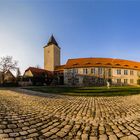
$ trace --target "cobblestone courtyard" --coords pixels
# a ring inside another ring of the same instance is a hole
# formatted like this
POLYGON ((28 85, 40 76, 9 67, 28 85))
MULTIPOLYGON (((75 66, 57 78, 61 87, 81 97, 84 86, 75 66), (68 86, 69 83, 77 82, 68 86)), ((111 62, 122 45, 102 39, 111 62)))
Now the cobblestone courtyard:
POLYGON ((71 139, 80 140, 119 140, 136 140, 140 139, 140 95, 129 96, 121 97, 86 97, 70 96, 46 94, 45 98, 41 93, 33 92, 28 92, 24 90, 24 92, 20 91, 0 90, 0 140, 48 140, 53 139, 60 140, 62 139, 67 140, 71 139))

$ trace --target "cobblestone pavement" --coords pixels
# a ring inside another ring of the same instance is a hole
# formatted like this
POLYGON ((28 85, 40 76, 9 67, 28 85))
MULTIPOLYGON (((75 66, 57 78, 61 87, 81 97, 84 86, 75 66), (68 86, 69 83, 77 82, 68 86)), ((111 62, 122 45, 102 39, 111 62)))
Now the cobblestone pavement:
POLYGON ((24 90, 24 92, 5 90, 0 90, 0 140, 49 140, 53 139, 60 140, 95 140, 136 140, 140 139, 140 95, 121 97, 88 97, 70 96, 46 94, 46 97, 43 97, 41 93, 33 92, 28 92, 24 90), (40 96, 36 96, 37 93, 40 96))

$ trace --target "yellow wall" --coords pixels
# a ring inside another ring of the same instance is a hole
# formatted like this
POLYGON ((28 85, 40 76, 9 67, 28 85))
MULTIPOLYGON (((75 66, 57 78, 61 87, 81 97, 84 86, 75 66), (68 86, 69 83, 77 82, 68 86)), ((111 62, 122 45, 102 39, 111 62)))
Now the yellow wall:
POLYGON ((44 69, 51 71, 54 71, 55 67, 55 66, 59 66, 60 64, 60 48, 59 48, 54 44, 52 44, 44 48, 44 69))
POLYGON ((24 75, 26 77, 33 77, 33 75, 31 71, 29 70, 25 72, 24 75))

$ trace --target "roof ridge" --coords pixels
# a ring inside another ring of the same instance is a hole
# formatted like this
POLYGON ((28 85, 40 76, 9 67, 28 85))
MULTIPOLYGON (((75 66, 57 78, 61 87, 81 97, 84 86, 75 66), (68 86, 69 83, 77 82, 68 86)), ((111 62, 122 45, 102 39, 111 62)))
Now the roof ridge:
POLYGON ((120 59, 116 58, 102 58, 96 57, 94 58, 81 58, 69 59, 66 64, 65 67, 66 68, 78 67, 97 66, 97 62, 98 63, 100 63, 100 65, 98 65, 98 67, 101 66, 109 66, 106 64, 110 63, 112 67, 121 67, 123 68, 140 69, 140 62, 131 60, 120 59), (120 64, 120 66, 116 66, 116 64, 120 64), (77 63, 77 65, 73 65, 76 63, 77 63), (89 63, 87 66, 88 61, 89 63), (127 67, 124 66, 128 65, 127 66, 127 67))
POLYGON ((72 60, 85 59, 107 59, 120 60, 124 61, 135 62, 140 63, 139 61, 132 60, 126 59, 117 58, 113 58, 109 57, 111 58, 107 57, 109 58, 103 57, 84 57, 86 58, 82 57, 84 58, 71 58, 67 60, 72 60))
POLYGON ((30 69, 40 70, 48 72, 48 70, 40 68, 32 67, 28 67, 30 68, 26 69, 26 71, 30 69))

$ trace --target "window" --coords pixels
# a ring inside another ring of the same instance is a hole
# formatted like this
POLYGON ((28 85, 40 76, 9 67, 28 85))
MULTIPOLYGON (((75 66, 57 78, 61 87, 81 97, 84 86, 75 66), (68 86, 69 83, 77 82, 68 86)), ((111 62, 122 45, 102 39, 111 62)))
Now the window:
POLYGON ((72 69, 68 69, 67 71, 68 73, 72 73, 72 69))
POLYGON ((74 73, 78 73, 78 69, 76 68, 74 69, 73 70, 74 73))
POLYGON ((121 73, 121 69, 117 69, 117 75, 120 75, 121 73))
POLYGON ((98 68, 98 75, 102 74, 102 68, 98 68))
POLYGON ((124 79, 124 84, 127 84, 128 83, 128 79, 124 79))
POLYGON ((93 74, 93 69, 91 67, 91 74, 93 74))
POLYGON ((83 70, 83 74, 88 74, 88 69, 86 68, 84 69, 83 70))
POLYGON ((79 83, 79 78, 75 78, 75 83, 79 83))
POLYGON ((137 71, 137 76, 140 76, 140 71, 137 71))
POLYGON ((124 75, 128 75, 128 70, 124 70, 124 75))
POLYGON ((68 79, 68 83, 71 83, 71 79, 68 79))
POLYGON ((99 78, 98 81, 100 84, 103 84, 104 80, 105 79, 99 78))
POLYGON ((133 84, 134 83, 134 79, 130 79, 130 83, 133 84))
POLYGON ((111 69, 108 69, 108 76, 111 76, 111 69))
POLYGON ((121 83, 121 79, 117 79, 117 83, 121 84, 119 83, 121 83))
POLYGON ((91 68, 91 73, 94 74, 96 73, 95 68, 91 68))
POLYGON ((134 75, 134 71, 132 70, 130 70, 130 75, 134 75))

